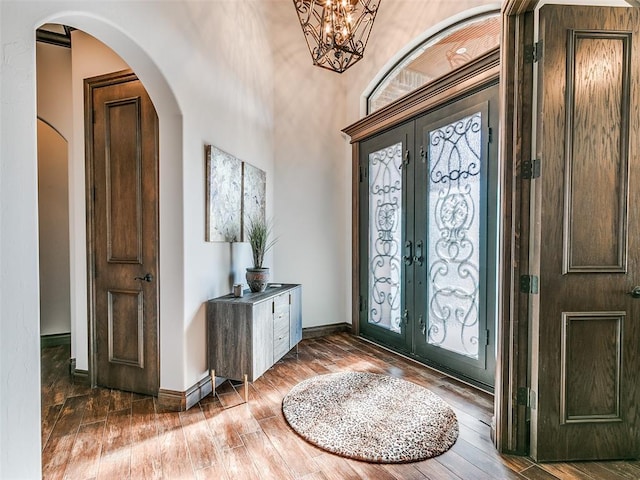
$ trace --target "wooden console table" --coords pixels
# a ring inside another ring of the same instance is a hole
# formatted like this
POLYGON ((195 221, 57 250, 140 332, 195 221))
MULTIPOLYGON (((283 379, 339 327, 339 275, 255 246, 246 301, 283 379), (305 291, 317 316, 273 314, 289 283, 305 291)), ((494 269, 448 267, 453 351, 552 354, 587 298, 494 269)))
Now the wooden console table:
POLYGON ((294 347, 302 339, 301 285, 293 284, 283 284, 278 286, 269 286, 265 292, 255 293, 245 290, 243 297, 235 297, 231 294, 209 300, 206 305, 207 331, 207 353, 208 367, 212 377, 213 386, 215 390, 215 375, 232 380, 242 380, 245 384, 245 401, 248 400, 248 382, 253 382, 294 347))

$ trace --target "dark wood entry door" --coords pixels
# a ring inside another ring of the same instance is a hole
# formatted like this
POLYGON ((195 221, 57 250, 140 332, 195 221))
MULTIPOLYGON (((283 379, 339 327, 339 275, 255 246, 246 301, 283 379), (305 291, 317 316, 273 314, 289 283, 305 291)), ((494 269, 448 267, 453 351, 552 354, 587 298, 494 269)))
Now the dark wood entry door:
POLYGON ((88 111, 87 141, 91 231, 89 245, 91 270, 90 278, 93 289, 92 332, 92 375, 97 385, 146 394, 157 395, 159 385, 158 294, 158 119, 153 105, 142 84, 133 74, 125 72, 85 80, 88 111))
POLYGON ((496 83, 360 143, 359 221, 360 283, 361 288, 359 326, 362 335, 490 392, 493 388, 495 369, 497 197, 497 142, 491 142, 492 131, 497 136, 498 106, 498 84, 496 83))
POLYGON ((538 201, 533 210, 538 226, 535 253, 539 258, 539 293, 533 297, 532 364, 532 388, 536 395, 531 410, 531 454, 538 460, 610 459, 637 458, 639 451, 638 407, 640 399, 640 288, 634 290, 640 283, 640 218, 637 207, 640 203, 640 64, 638 8, 573 7, 548 5, 540 9, 540 34, 543 48, 539 68, 539 106, 537 151, 541 160, 541 177, 534 183, 538 201))

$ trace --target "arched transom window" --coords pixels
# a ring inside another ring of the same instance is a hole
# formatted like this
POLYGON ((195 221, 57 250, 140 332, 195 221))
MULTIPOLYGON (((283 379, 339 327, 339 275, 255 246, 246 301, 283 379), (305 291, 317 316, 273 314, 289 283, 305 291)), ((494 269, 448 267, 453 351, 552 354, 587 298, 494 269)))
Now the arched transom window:
POLYGON ((500 41, 501 27, 500 13, 497 11, 472 17, 449 27, 429 37, 401 59, 377 85, 367 99, 367 112, 371 113, 389 104, 408 93, 430 82, 467 63, 499 45, 500 41))

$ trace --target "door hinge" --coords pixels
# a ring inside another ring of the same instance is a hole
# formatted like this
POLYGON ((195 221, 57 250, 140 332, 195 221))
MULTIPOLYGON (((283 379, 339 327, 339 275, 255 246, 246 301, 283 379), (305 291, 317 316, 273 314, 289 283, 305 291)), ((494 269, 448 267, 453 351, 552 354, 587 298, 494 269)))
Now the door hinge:
POLYGON ((522 178, 529 180, 537 178, 540 176, 541 167, 541 163, 540 159, 534 159, 530 160, 525 160, 522 165, 522 178))
POLYGON ((490 126, 488 129, 488 143, 492 143, 493 141, 493 130, 490 126))
POLYGON ((542 56, 542 40, 541 40, 531 45, 526 45, 524 48, 524 59, 525 63, 529 63, 529 64, 538 62, 542 56))
POLYGON ((408 309, 405 309, 402 316, 404 321, 405 325, 408 325, 409 321, 409 314, 408 309))
POLYGON ((530 294, 538 294, 538 277, 534 275, 520 275, 520 292, 530 294))
POLYGON ((487 329, 485 331, 485 345, 488 346, 489 346, 490 342, 490 331, 491 330, 487 329))
POLYGON ((521 405, 529 408, 536 409, 536 396, 535 392, 528 387, 519 387, 517 391, 517 396, 516 401, 517 405, 521 405))
POLYGON ((426 159, 425 156, 425 151, 423 146, 421 144, 420 149, 420 156, 422 160, 422 161, 424 164, 426 159))
POLYGON ((410 152, 408 148, 405 152, 404 161, 404 166, 406 167, 409 165, 410 161, 410 152))
POLYGON ((359 181, 362 182, 367 176, 367 167, 365 166, 360 166, 359 169, 359 181))
POLYGON ((363 298, 361 294, 359 297, 359 311, 362 312, 363 310, 364 305, 363 304, 363 298))

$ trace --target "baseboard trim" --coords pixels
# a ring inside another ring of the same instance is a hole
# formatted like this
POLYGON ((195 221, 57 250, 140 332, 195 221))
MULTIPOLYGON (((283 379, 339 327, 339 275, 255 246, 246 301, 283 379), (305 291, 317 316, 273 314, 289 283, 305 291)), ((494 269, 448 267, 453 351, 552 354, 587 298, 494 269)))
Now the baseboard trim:
MULTIPOLYGON (((189 409, 212 392, 211 377, 207 376, 185 391, 179 391, 164 389, 158 390, 158 405, 162 408, 173 411, 184 411, 189 409)), ((345 322, 335 324, 313 327, 303 328, 302 335, 303 338, 314 338, 342 332, 351 332, 351 325, 345 322)))
POLYGON ((71 377, 74 384, 90 385, 90 382, 88 370, 76 369, 76 358, 70 358, 69 363, 69 372, 71 377))
POLYGON ((345 322, 314 327, 302 328, 302 338, 304 339, 320 337, 343 332, 352 332, 352 325, 345 322))
POLYGON ((45 348, 50 347, 62 345, 71 345, 71 333, 60 333, 62 334, 57 334, 41 335, 41 348, 45 348))
POLYGON ((173 411, 186 411, 212 392, 211 377, 207 376, 201 380, 184 392, 171 390, 161 389, 158 392, 158 405, 163 408, 173 411))

